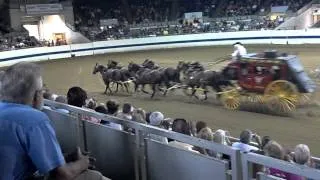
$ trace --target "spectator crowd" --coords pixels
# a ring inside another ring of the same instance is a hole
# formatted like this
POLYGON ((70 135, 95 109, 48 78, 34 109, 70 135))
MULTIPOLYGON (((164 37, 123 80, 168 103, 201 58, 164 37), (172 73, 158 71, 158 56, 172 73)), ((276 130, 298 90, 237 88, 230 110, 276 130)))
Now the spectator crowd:
MULTIPOLYGON (((202 121, 189 121, 183 118, 175 118, 166 117, 161 111, 156 111, 148 112, 129 103, 125 103, 121 106, 117 100, 109 100, 105 103, 97 103, 97 101, 92 98, 88 97, 86 91, 79 87, 71 87, 67 93, 67 96, 60 96, 52 94, 47 88, 44 94, 44 98, 48 99, 93 111, 125 120, 132 121, 168 130, 190 136, 193 136, 219 144, 232 147, 238 149, 242 152, 247 153, 251 152, 296 164, 317 168, 311 157, 311 153, 309 147, 304 144, 299 144, 292 149, 283 146, 270 136, 264 136, 262 137, 248 129, 242 131, 240 134, 238 139, 232 138, 229 132, 225 130, 219 129, 214 130, 202 121)), ((149 138, 156 141, 168 144, 168 145, 219 159, 230 160, 228 156, 214 151, 197 147, 181 142, 173 140, 158 135, 148 134, 149 138)), ((262 171, 274 176, 288 180, 304 180, 304 178, 297 175, 281 171, 277 169, 256 165, 254 168, 256 172, 262 171)), ((133 133, 135 132, 131 129, 115 123, 105 121, 90 117, 83 117, 83 119, 94 123, 102 124, 115 129, 133 133)), ((66 110, 56 109, 59 111, 66 113, 71 113, 66 110)))

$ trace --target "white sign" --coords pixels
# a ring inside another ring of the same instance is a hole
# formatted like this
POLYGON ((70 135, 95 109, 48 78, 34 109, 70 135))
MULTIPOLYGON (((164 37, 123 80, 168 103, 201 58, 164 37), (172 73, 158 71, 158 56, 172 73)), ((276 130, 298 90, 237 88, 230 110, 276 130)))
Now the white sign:
POLYGON ((105 27, 107 26, 118 25, 118 20, 116 19, 101 19, 100 22, 100 26, 105 27))
POLYGON ((184 15, 185 19, 190 20, 198 19, 202 19, 203 17, 203 12, 188 12, 190 13, 185 13, 184 15))
POLYGON ((27 14, 30 15, 49 14, 53 14, 58 13, 62 10, 63 10, 62 4, 28 4, 30 5, 26 5, 27 14))

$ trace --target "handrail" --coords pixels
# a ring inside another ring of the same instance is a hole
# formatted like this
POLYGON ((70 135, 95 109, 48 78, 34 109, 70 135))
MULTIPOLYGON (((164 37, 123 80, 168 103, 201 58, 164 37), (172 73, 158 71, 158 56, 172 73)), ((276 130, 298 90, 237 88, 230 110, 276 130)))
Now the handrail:
POLYGON ((266 167, 270 167, 286 172, 299 175, 299 176, 303 176, 312 179, 319 179, 320 174, 320 170, 319 170, 302 165, 300 165, 293 163, 288 162, 281 160, 276 159, 266 156, 256 154, 252 153, 242 153, 241 156, 242 160, 242 164, 245 166, 243 172, 243 179, 250 179, 252 174, 251 172, 250 174, 250 164, 247 162, 262 165, 266 167))
MULTIPOLYGON (((55 102, 54 101, 44 100, 44 104, 49 107, 65 109, 75 113, 84 114, 84 113, 89 116, 103 120, 108 121, 122 125, 131 128, 135 129, 136 135, 139 140, 139 132, 143 132, 145 134, 153 134, 169 138, 195 146, 206 149, 210 149, 215 151, 215 152, 224 154, 230 156, 231 164, 231 172, 233 179, 238 180, 241 178, 241 170, 239 167, 239 161, 240 151, 230 146, 223 145, 219 144, 213 142, 182 134, 151 126, 132 121, 124 120, 116 117, 103 114, 92 111, 85 109, 72 106, 55 102)), ((104 125, 96 124, 102 126, 104 125)))
POLYGON ((188 142, 188 144, 190 144, 194 146, 198 146, 202 148, 210 149, 214 149, 220 152, 220 151, 224 151, 226 155, 230 155, 232 154, 232 150, 233 148, 229 146, 222 146, 219 144, 209 141, 190 136, 159 128, 153 126, 147 125, 132 121, 125 120, 112 116, 99 113, 85 109, 72 106, 55 102, 54 101, 44 100, 46 105, 51 107, 64 109, 77 113, 85 114, 93 117, 99 119, 112 122, 115 123, 146 132, 146 133, 153 134, 166 137, 172 139, 183 142, 188 142))

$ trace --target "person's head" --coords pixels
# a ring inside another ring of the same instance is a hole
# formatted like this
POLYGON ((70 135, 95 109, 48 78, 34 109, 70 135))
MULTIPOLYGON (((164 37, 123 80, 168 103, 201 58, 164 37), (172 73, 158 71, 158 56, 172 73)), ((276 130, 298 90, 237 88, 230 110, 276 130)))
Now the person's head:
POLYGON ((96 107, 95 110, 95 111, 100 113, 107 114, 107 108, 105 106, 101 105, 100 105, 96 107))
POLYGON ((133 108, 131 104, 127 103, 124 103, 122 108, 122 112, 125 114, 131 114, 133 112, 133 108))
POLYGON ((141 123, 146 124, 146 119, 145 121, 146 117, 146 114, 144 110, 140 108, 136 109, 133 111, 132 119, 137 122, 141 123))
POLYGON ((207 127, 206 127, 204 128, 203 128, 198 132, 197 137, 203 139, 210 141, 214 140, 213 139, 213 134, 211 129, 207 127))
POLYGON ((163 120, 160 125, 161 128, 168 130, 171 128, 171 124, 173 120, 174 119, 168 118, 167 118, 163 120))
POLYGON ((157 112, 152 112, 150 115, 149 120, 150 118, 150 125, 155 126, 160 126, 161 122, 164 120, 164 116, 161 112, 155 111, 157 112))
POLYGON ((97 103, 95 99, 93 98, 88 99, 86 101, 86 106, 85 104, 86 108, 92 109, 95 109, 97 105, 97 103))
POLYGON ((119 105, 118 101, 114 100, 110 100, 106 102, 106 106, 108 111, 108 114, 114 114, 118 112, 119 110, 119 105))
POLYGON ((45 91, 43 94, 43 98, 49 100, 54 100, 53 95, 50 91, 45 91))
POLYGON ((54 100, 57 102, 65 104, 67 103, 67 97, 65 96, 59 96, 54 100))
POLYGON ((69 89, 67 95, 68 104, 71 105, 78 107, 81 107, 85 105, 87 97, 87 95, 86 91, 79 87, 73 87, 69 89))
POLYGON ((265 147, 264 149, 265 153, 265 155, 270 156, 270 157, 282 160, 284 160, 285 154, 283 147, 278 143, 275 141, 270 141, 265 147))
POLYGON ((175 119, 173 122, 172 127, 172 131, 179 133, 181 133, 187 135, 191 135, 189 126, 188 122, 184 119, 175 119))
POLYGON ((226 138, 226 132, 224 130, 218 129, 220 130, 217 130, 214 134, 213 140, 215 143, 227 145, 226 138))
POLYGON ((261 146, 262 150, 268 143, 269 142, 271 141, 271 137, 269 136, 264 136, 261 141, 261 145, 262 147, 261 146))
POLYGON ((0 96, 2 101, 21 104, 30 105, 38 109, 42 108, 43 98, 43 85, 40 66, 33 63, 23 62, 11 66, 6 69, 2 77, 1 86, 0 96))
POLYGON ((197 133, 199 133, 201 129, 205 128, 206 126, 207 128, 207 124, 206 123, 202 121, 198 121, 196 124, 196 129, 197 133))
POLYGON ((241 132, 240 137, 240 142, 245 144, 249 144, 252 138, 252 132, 249 130, 245 130, 241 132))
POLYGON ((294 150, 294 159, 297 164, 299 164, 303 165, 309 162, 311 156, 309 147, 307 145, 303 144, 300 144, 296 146, 294 150))

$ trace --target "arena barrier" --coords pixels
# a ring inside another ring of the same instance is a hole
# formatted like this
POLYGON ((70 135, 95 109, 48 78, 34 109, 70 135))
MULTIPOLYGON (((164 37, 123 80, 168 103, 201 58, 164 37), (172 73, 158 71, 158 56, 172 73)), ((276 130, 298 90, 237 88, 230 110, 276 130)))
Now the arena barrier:
POLYGON ((320 29, 309 29, 307 30, 279 30, 257 31, 228 32, 218 33, 208 33, 184 35, 167 36, 117 40, 103 41, 81 44, 74 44, 62 46, 50 47, 42 47, 16 50, 0 52, 0 66, 7 66, 20 61, 44 61, 64 58, 68 58, 82 56, 87 56, 99 54, 136 51, 176 48, 206 46, 227 45, 231 45, 238 41, 240 41, 245 44, 320 44, 320 29))
MULTIPOLYGON (((97 170, 101 171, 105 176, 114 180, 126 179, 145 180, 149 179, 156 180, 161 180, 174 179, 178 180, 193 179, 210 180, 214 179, 225 180, 247 180, 252 179, 256 172, 253 173, 252 168, 253 164, 260 164, 267 167, 271 167, 299 175, 314 179, 320 178, 320 171, 315 169, 304 167, 297 165, 291 164, 268 157, 255 154, 242 154, 237 150, 231 147, 218 144, 193 137, 135 122, 123 120, 113 117, 80 108, 45 100, 45 105, 50 107, 43 110, 50 118, 56 131, 57 137, 65 154, 70 153, 78 146, 84 150, 90 152, 97 160, 96 164, 97 170), (206 149, 212 150, 217 153, 221 153, 228 156, 230 160, 222 160, 206 156, 193 152, 180 149, 158 142, 152 140, 148 138, 150 134, 153 134, 189 144, 206 149), (130 133, 110 128, 111 127, 80 120, 84 115, 119 124, 125 127, 133 129, 135 133, 130 133), (71 115, 60 113, 54 109, 65 109, 69 111, 71 115)), ((268 179, 273 178, 258 171, 257 177, 264 179, 268 179)))

